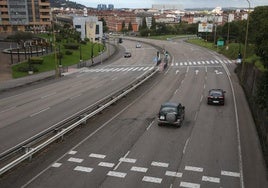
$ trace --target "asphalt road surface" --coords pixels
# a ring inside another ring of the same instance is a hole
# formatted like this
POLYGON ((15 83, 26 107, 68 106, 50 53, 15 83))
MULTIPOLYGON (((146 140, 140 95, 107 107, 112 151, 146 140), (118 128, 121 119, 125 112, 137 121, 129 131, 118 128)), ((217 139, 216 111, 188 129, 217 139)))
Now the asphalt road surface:
MULTIPOLYGON (((75 131, 61 142, 53 144, 50 148, 40 154, 30 163, 25 163, 1 179, 0 187, 25 187, 29 188, 68 187, 154 187, 184 187, 193 188, 204 187, 208 188, 221 187, 235 188, 254 187, 268 187, 265 168, 253 121, 243 94, 232 71, 235 66, 233 62, 218 54, 185 43, 180 41, 153 41, 170 53, 170 63, 167 69, 159 71, 157 75, 124 99, 94 118, 85 126, 75 131), (158 126, 156 117, 161 104, 166 101, 181 102, 186 108, 186 117, 181 129, 170 126, 158 126), (207 105, 206 99, 207 91, 212 88, 223 88, 226 92, 226 101, 225 106, 207 105)), ((27 117, 31 114, 35 114, 32 123, 40 119, 40 114, 50 122, 54 114, 66 114, 67 108, 81 106, 86 99, 91 103, 103 94, 103 96, 112 91, 114 87, 118 88, 135 78, 138 74, 118 73, 112 73, 108 71, 116 66, 139 67, 149 67, 153 66, 152 57, 156 50, 143 46, 139 52, 132 50, 133 59, 122 59, 111 67, 99 67, 81 71, 56 85, 49 85, 45 90, 28 93, 24 100, 29 100, 29 95, 33 94, 27 104, 38 101, 38 105, 52 102, 53 107, 43 112, 42 110, 29 112, 27 108, 23 110, 27 117), (41 101, 42 96, 51 96, 60 95, 54 100, 41 101), (55 111, 53 106, 59 106, 55 111), (65 89, 70 91, 64 94, 65 89), (82 100, 77 101, 75 96, 82 100), (53 109, 51 114, 47 113, 53 109)), ((129 44, 125 39, 123 45, 129 44)), ((5 107, 14 111, 15 108, 5 107)), ((18 100, 17 107, 22 101, 18 100)), ((130 41, 129 46, 134 46, 130 41)))

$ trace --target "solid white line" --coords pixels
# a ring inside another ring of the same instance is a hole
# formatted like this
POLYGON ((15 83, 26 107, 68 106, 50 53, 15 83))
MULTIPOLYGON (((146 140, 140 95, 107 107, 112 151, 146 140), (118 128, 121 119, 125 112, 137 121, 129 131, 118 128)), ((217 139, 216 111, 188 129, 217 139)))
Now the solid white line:
POLYGON ((164 167, 166 168, 170 165, 167 163, 157 162, 153 161, 151 164, 151 166, 164 167))
POLYGON ((165 175, 167 176, 174 177, 180 177, 181 178, 182 177, 182 173, 171 171, 166 171, 165 175))
POLYGON ((47 108, 46 108, 40 111, 30 115, 30 117, 33 117, 45 111, 50 109, 50 107, 49 107, 47 108))
POLYGON ((203 168, 199 167, 189 166, 185 166, 185 170, 189 171, 202 172, 203 172, 203 168))
POLYGON ((229 69, 224 65, 226 64, 222 64, 223 67, 228 76, 229 81, 231 86, 232 94, 233 96, 234 106, 236 121, 237 138, 238 146, 237 145, 238 149, 239 163, 240 180, 241 188, 243 188, 245 187, 244 183, 243 170, 242 155, 241 146, 240 129, 239 128, 239 120, 237 108, 236 99, 234 92, 234 90, 232 82, 229 73, 228 75, 229 69))
POLYGON ((80 163, 83 162, 84 159, 76 158, 75 158, 72 157, 67 160, 70 162, 80 163))
POLYGON ((88 156, 94 158, 104 159, 106 156, 107 155, 95 154, 97 153, 92 153, 88 156))
POLYGON ((221 171, 221 175, 235 177, 240 177, 240 173, 228 171, 221 171))
POLYGON ((124 177, 128 174, 125 173, 112 171, 111 171, 109 171, 107 175, 110 176, 122 178, 126 178, 124 177))
POLYGON ((202 181, 216 183, 220 183, 220 178, 206 176, 202 176, 202 181))
POLYGON ((146 173, 148 169, 148 168, 139 167, 133 166, 131 169, 131 171, 142 172, 146 173))
POLYGON ((107 167, 111 168, 114 167, 115 164, 113 163, 104 162, 100 162, 98 165, 98 166, 107 167))
POLYGON ((78 171, 90 173, 93 169, 93 168, 86 167, 78 166, 73 169, 76 171, 78 171))
POLYGON ((151 177, 149 176, 144 176, 142 180, 142 181, 154 183, 159 183, 159 185, 162 181, 162 178, 151 177))
POLYGON ((180 185, 180 187, 191 188, 200 188, 200 184, 185 182, 181 182, 180 185))

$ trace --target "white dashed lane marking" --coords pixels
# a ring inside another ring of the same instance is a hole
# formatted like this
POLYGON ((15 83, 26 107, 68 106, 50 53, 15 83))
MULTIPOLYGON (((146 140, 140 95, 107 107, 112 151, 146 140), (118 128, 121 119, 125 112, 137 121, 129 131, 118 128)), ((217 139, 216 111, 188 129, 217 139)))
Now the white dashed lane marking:
POLYGON ((162 181, 162 178, 151 177, 149 176, 144 176, 142 180, 142 181, 154 183, 159 183, 159 185, 162 181))
POLYGON ((93 168, 86 167, 80 166, 78 166, 73 169, 76 171, 78 171, 90 173, 93 169, 93 168))
POLYGON ((189 188, 200 188, 200 184, 193 183, 187 182, 181 182, 180 185, 180 187, 189 188))
POLYGON ((126 158, 120 158, 120 160, 118 161, 122 162, 131 163, 135 163, 136 161, 136 159, 126 158))
POLYGON ((97 165, 99 166, 111 168, 113 168, 115 164, 114 163, 102 162, 101 162, 97 165))
POLYGON ((67 160, 70 162, 80 163, 83 162, 83 159, 77 158, 72 158, 72 157, 67 160))
POLYGON ((63 164, 61 163, 55 163, 51 165, 53 166, 52 167, 58 168, 59 167, 63 164))
POLYGON ((67 154, 74 155, 78 152, 76 151, 71 151, 67 154))
POLYGON ((165 175, 168 176, 173 177, 177 177, 181 178, 182 177, 182 173, 170 171, 166 171, 165 175))
POLYGON ((216 183, 220 183, 220 178, 205 176, 203 176, 202 179, 202 181, 216 183))
POLYGON ((221 175, 235 177, 240 177, 240 173, 228 171, 221 171, 221 175))
POLYGON ((151 166, 164 167, 166 168, 170 165, 167 163, 157 162, 153 161, 151 164, 151 166))
POLYGON ((148 169, 148 168, 139 167, 133 166, 131 169, 131 171, 140 172, 146 173, 148 169))
POLYGON ((107 175, 109 176, 121 178, 126 178, 124 177, 128 174, 125 173, 113 171, 109 171, 107 175))
POLYGON ((93 153, 92 152, 89 156, 89 157, 94 158, 104 159, 106 156, 106 155, 97 154, 93 153))
POLYGON ((203 168, 191 166, 185 166, 185 170, 199 172, 203 172, 203 168))

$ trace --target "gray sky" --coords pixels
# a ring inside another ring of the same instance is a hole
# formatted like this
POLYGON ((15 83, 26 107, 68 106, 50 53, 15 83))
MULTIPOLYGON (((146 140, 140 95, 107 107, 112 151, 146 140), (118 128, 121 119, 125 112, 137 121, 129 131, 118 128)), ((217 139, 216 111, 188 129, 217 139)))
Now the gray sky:
MULTIPOLYGON (((153 3, 154 4, 179 4, 183 6, 185 8, 204 8, 208 7, 210 8, 214 8, 218 6, 223 7, 248 7, 249 5, 247 1, 248 0, 71 0, 86 6, 96 8, 98 4, 113 4, 115 8, 151 8, 153 3)), ((252 7, 264 5, 268 5, 268 0, 249 0, 252 7)))

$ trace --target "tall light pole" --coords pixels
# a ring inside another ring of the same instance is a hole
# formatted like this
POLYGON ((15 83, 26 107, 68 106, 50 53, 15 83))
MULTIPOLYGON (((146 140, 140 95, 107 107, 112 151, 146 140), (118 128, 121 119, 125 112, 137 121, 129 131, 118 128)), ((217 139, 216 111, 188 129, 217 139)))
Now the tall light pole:
POLYGON ((247 50, 247 46, 248 34, 249 22, 250 6, 250 2, 251 1, 247 0, 249 6, 248 11, 247 21, 246 28, 245 44, 244 49, 243 59, 242 63, 241 78, 242 82, 244 80, 245 64, 246 54, 247 50))

